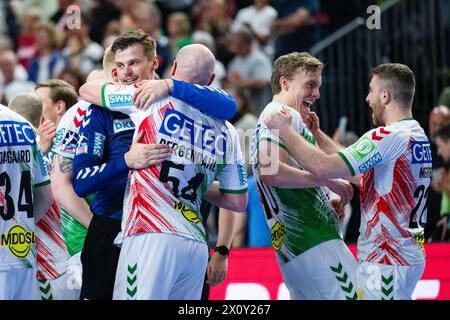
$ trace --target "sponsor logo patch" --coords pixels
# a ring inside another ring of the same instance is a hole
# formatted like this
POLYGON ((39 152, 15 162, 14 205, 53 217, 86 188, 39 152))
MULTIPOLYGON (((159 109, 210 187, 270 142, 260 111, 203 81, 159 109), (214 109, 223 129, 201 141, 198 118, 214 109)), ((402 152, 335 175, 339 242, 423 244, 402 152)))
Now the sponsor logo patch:
POLYGON ((414 141, 411 143, 412 157, 412 164, 423 163, 432 163, 432 158, 431 154, 430 143, 427 141, 414 141))
POLYGON ((0 147, 9 146, 19 146, 26 145, 33 146, 35 143, 35 135, 34 131, 31 126, 27 123, 23 122, 11 121, 0 121, 0 147))
POLYGON ((19 259, 26 258, 31 250, 31 246, 35 243, 35 233, 28 231, 20 225, 15 225, 9 229, 8 233, 0 235, 0 247, 7 246, 11 253, 19 259))
POLYGON ((220 158, 224 157, 226 150, 226 134, 223 132, 194 120, 175 110, 171 109, 167 109, 159 131, 160 133, 184 143, 191 145, 200 150, 200 149, 212 155, 220 158))
POLYGON ((93 154, 98 157, 101 158, 103 154, 104 145, 105 137, 104 135, 99 133, 95 132, 94 143, 94 147, 93 154))
POLYGON ((133 100, 133 98, 131 94, 110 94, 107 96, 109 105, 112 108, 128 106, 132 106, 134 105, 133 100))
POLYGON ((372 168, 378 163, 381 161, 382 161, 382 156, 377 151, 377 153, 361 165, 359 167, 360 172, 365 172, 372 168))
POLYGON ((187 206, 180 202, 175 202, 174 204, 174 208, 180 212, 186 220, 193 224, 197 224, 201 222, 201 218, 198 214, 197 211, 193 210, 187 206))
POLYGON ((271 235, 272 245, 275 250, 278 251, 281 249, 282 244, 286 231, 285 227, 279 222, 277 222, 272 226, 271 231, 271 235))
POLYGON ((135 129, 135 125, 132 121, 131 119, 117 119, 113 120, 113 125, 114 133, 118 133, 124 131, 130 130, 134 130, 135 129))
POLYGON ((362 138, 350 147, 349 151, 354 159, 358 161, 364 158, 377 148, 376 147, 375 145, 370 139, 365 136, 362 137, 362 138))

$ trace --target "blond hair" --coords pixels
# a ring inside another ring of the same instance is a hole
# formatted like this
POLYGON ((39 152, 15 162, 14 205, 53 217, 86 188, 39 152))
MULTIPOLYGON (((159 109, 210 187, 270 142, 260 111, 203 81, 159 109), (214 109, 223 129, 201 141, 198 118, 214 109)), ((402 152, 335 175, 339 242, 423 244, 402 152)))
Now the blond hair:
POLYGON ((281 92, 280 78, 284 76, 286 79, 292 80, 295 74, 300 70, 304 72, 308 75, 316 75, 321 73, 323 69, 324 65, 321 61, 306 52, 294 52, 279 57, 275 62, 271 78, 272 93, 275 95, 281 92))
POLYGON ((50 88, 50 97, 53 103, 55 103, 61 100, 65 102, 66 110, 67 110, 72 106, 78 102, 77 94, 73 86, 63 80, 57 79, 51 79, 46 81, 38 83, 35 88, 35 90, 42 88, 50 88))

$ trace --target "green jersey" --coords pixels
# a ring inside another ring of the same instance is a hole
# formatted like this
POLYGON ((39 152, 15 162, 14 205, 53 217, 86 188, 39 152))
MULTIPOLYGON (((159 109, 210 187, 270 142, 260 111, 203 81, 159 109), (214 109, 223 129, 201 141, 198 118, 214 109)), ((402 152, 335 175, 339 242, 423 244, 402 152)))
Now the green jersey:
MULTIPOLYGON (((336 212, 329 203, 327 187, 322 187, 299 189, 285 189, 264 184, 260 178, 260 167, 258 159, 259 143, 265 140, 287 150, 282 141, 270 132, 264 122, 265 117, 272 111, 281 110, 282 105, 276 102, 272 102, 261 112, 252 142, 252 156, 253 170, 259 194, 265 213, 267 222, 271 231, 272 244, 277 253, 278 260, 282 263, 288 262, 312 247, 329 240, 341 238, 338 231, 338 224, 336 212)), ((295 131, 312 143, 316 143, 310 131, 303 122, 299 113, 290 107, 289 109, 293 117, 291 124, 295 131)), ((288 157, 287 164, 298 169, 303 170, 302 166, 294 158, 288 157)))

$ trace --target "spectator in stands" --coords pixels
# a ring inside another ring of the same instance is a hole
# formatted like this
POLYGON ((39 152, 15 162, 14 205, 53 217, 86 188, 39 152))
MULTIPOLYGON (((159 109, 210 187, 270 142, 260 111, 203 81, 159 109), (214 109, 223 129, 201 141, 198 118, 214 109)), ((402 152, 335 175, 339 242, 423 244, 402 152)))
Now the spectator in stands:
POLYGON ((440 94, 438 101, 438 105, 444 105, 448 107, 450 107, 450 86, 446 87, 445 87, 440 94))
POLYGON ((78 93, 79 89, 86 81, 86 76, 79 71, 78 69, 72 68, 67 68, 63 70, 56 76, 56 79, 64 80, 72 86, 73 86, 76 92, 78 93))
POLYGON ((62 51, 62 55, 69 61, 69 65, 71 68, 78 69, 85 76, 89 74, 93 70, 101 67, 104 49, 101 45, 91 40, 89 36, 89 18, 84 13, 81 16, 79 29, 68 30, 64 33, 66 34, 64 48, 62 51))
POLYGON ((36 41, 38 53, 37 57, 33 59, 30 63, 28 71, 28 79, 36 83, 44 81, 53 78, 59 72, 68 66, 68 62, 64 59, 59 50, 59 42, 61 34, 58 33, 54 26, 50 23, 41 23, 37 26, 36 35, 36 41))
POLYGON ((6 105, 8 104, 8 102, 18 94, 24 92, 34 92, 34 85, 32 82, 26 81, 27 77, 26 71, 23 66, 18 63, 16 54, 11 50, 5 50, 0 53, 0 102, 6 105))
MULTIPOLYGON (((450 204, 450 175, 446 174, 443 178, 442 189, 443 193, 443 197, 441 213, 441 217, 436 226, 437 227, 436 231, 438 232, 440 241, 448 241, 450 236, 449 228, 450 204)), ((450 158, 450 123, 447 123, 438 130, 435 136, 435 141, 437 148, 437 153, 445 160, 443 161, 449 162, 450 158)))
POLYGON ((171 47, 173 58, 181 48, 192 43, 190 36, 191 31, 191 27, 188 15, 182 12, 174 12, 169 15, 167 23, 167 31, 171 47))
POLYGON ((154 5, 150 3, 144 1, 139 3, 132 9, 137 21, 139 28, 152 37, 156 42, 156 51, 159 64, 158 66, 157 73, 161 78, 171 61, 171 50, 168 38, 161 33, 161 14, 158 8, 154 5))
POLYGON ((271 99, 270 84, 270 77, 272 70, 272 62, 268 57, 257 48, 253 47, 253 36, 247 29, 242 29, 234 33, 230 34, 230 41, 229 45, 230 51, 236 55, 228 65, 228 72, 226 84, 230 84, 249 91, 251 104, 255 109, 257 115, 271 99))
POLYGON ((278 13, 278 19, 273 22, 271 28, 272 36, 277 37, 275 41, 275 58, 287 53, 296 51, 300 52, 307 51, 318 41, 320 36, 318 27, 314 21, 315 16, 319 13, 320 7, 319 0, 278 0, 275 4, 275 8, 278 13))
MULTIPOLYGON (((216 44, 214 38, 209 33, 205 31, 198 30, 193 33, 191 37, 193 43, 203 44, 204 45, 213 52, 214 55, 216 55, 216 44)), ((216 58, 215 71, 214 69, 215 76, 216 74, 214 81, 209 86, 217 88, 222 88, 221 82, 226 78, 226 71, 225 67, 221 61, 216 58)))
POLYGON ((269 5, 270 0, 254 0, 253 5, 244 8, 238 11, 236 16, 231 25, 230 30, 234 32, 244 27, 248 28, 254 36, 254 40, 259 49, 268 55, 269 57, 273 58, 274 52, 273 42, 270 39, 270 30, 272 23, 277 18, 277 12, 273 7, 269 5))
POLYGON ((221 61, 226 66, 234 56, 228 49, 228 41, 227 37, 232 19, 231 13, 228 9, 226 0, 209 0, 206 5, 206 10, 202 13, 201 18, 197 27, 198 29, 203 30, 211 34, 216 39, 217 45, 217 53, 216 58, 221 61))
POLYGON ((19 61, 27 70, 31 59, 35 57, 37 48, 36 47, 36 38, 35 31, 39 22, 39 14, 36 9, 30 9, 25 11, 21 18, 21 25, 18 40, 18 46, 17 53, 19 61))
POLYGON ((428 205, 427 224, 425 230, 425 238, 432 241, 440 241, 441 237, 441 233, 436 228, 441 215, 441 205, 445 182, 447 177, 448 165, 441 156, 438 156, 435 136, 439 129, 444 125, 450 121, 450 111, 448 107, 440 104, 432 109, 429 115, 429 136, 431 147, 433 173, 432 176, 432 184, 427 197, 428 205))

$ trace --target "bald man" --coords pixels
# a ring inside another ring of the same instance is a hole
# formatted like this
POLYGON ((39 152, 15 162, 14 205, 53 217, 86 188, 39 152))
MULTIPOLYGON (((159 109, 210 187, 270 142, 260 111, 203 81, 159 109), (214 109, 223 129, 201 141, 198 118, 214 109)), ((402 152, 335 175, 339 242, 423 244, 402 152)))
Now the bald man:
MULTIPOLYGON (((124 105, 134 91, 142 92, 141 103, 148 106, 147 100, 153 93, 147 94, 148 90, 118 87, 108 85, 103 88, 103 100, 108 108, 130 115, 137 128, 135 135, 142 143, 163 144, 170 148, 171 152, 164 162, 142 170, 133 170, 129 177, 122 222, 122 245, 114 291, 114 299, 200 299, 204 276, 208 261, 208 250, 200 207, 203 197, 216 205, 238 211, 244 210, 247 203, 246 173, 236 131, 229 123, 210 116, 186 103, 171 96, 154 101, 146 111, 139 110, 132 103, 124 105), (122 103, 117 103, 118 93, 123 95, 122 103)), ((159 82, 175 88, 179 81, 195 83, 196 95, 214 90, 207 87, 214 79, 215 57, 204 45, 195 44, 184 47, 179 51, 171 70, 172 80, 159 82)), ((225 254, 228 248, 219 245, 218 252, 225 254)))
POLYGON ((431 111, 429 115, 429 135, 431 148, 433 173, 432 178, 432 187, 429 192, 428 199, 428 218, 425 230, 425 235, 426 239, 431 238, 432 241, 440 241, 441 237, 440 232, 436 232, 436 227, 441 215, 441 205, 443 186, 443 177, 446 173, 449 165, 445 163, 442 157, 437 154, 437 149, 435 141, 435 135, 441 127, 450 121, 450 109, 444 105, 436 105, 431 111))

